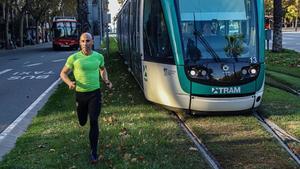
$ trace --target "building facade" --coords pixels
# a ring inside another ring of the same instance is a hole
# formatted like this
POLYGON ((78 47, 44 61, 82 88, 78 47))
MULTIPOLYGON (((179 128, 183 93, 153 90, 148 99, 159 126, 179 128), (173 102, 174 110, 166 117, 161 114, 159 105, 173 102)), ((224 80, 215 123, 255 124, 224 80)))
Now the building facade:
POLYGON ((88 19, 91 26, 91 31, 92 31, 94 35, 99 35, 102 37, 103 37, 108 23, 108 2, 109 4, 108 0, 88 0, 88 8, 89 12, 88 19))

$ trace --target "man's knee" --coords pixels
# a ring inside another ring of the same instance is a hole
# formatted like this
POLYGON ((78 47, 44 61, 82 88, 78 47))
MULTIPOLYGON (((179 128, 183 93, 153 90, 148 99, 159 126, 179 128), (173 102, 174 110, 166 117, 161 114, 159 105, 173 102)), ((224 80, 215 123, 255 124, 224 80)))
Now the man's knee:
POLYGON ((92 118, 91 117, 90 122, 91 127, 99 126, 98 125, 98 119, 96 118, 92 118))
POLYGON ((86 124, 87 120, 79 120, 79 122, 80 126, 84 126, 86 124))

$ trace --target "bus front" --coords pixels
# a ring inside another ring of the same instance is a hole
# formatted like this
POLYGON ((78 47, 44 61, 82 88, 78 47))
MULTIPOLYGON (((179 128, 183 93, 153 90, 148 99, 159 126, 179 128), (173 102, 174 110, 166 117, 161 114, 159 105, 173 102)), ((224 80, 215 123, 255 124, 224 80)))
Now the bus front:
POLYGON ((53 22, 53 28, 52 26, 53 32, 53 49, 66 48, 71 48, 78 49, 79 45, 79 33, 77 28, 77 24, 76 20, 60 19, 58 19, 53 22))
POLYGON ((264 76, 264 63, 263 40, 260 43, 259 39, 263 39, 262 30, 263 30, 263 21, 260 23, 263 14, 262 7, 262 0, 197 0, 175 0, 182 49, 183 63, 178 64, 180 82, 184 91, 190 94, 190 109, 198 111, 237 111, 253 109, 260 104, 263 92, 264 76))

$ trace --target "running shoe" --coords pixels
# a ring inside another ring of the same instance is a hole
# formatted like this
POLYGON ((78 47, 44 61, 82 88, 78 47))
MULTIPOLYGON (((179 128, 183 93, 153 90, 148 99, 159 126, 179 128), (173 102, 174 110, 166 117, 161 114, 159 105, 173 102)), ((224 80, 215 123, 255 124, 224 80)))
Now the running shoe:
POLYGON ((98 161, 98 155, 96 154, 91 153, 91 158, 90 156, 91 164, 96 164, 98 161))

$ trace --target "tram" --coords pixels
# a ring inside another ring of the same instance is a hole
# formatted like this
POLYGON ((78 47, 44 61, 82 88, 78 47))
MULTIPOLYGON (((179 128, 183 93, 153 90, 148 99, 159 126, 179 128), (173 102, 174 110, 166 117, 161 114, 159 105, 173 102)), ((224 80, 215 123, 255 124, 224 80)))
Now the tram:
POLYGON ((166 106, 167 108, 185 110, 192 112, 225 112, 246 111, 257 108, 261 102, 263 93, 265 76, 264 47, 264 9, 263 0, 164 0, 127 0, 117 16, 117 38, 120 51, 133 75, 142 89, 146 98, 150 101, 166 106))

